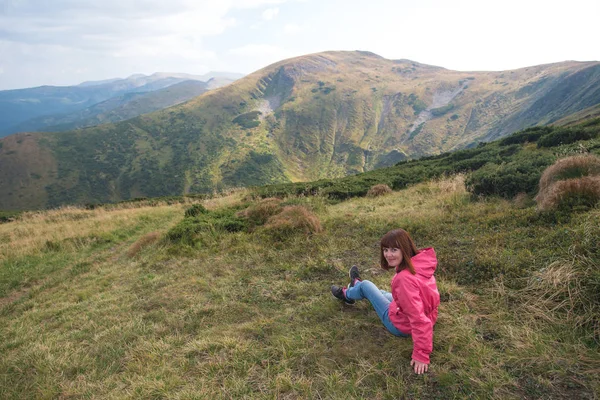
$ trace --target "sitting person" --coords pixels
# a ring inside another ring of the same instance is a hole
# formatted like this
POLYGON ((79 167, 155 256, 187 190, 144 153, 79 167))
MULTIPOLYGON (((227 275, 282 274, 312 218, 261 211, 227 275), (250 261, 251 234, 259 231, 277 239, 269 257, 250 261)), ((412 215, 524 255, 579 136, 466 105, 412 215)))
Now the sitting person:
POLYGON ((409 234, 401 228, 385 233, 380 242, 380 266, 387 270, 394 268, 396 272, 391 283, 391 293, 378 289, 375 284, 367 280, 361 280, 358 268, 354 266, 349 270, 350 280, 348 287, 331 286, 331 291, 334 296, 348 304, 354 304, 356 300, 368 299, 386 328, 395 336, 404 337, 412 336, 413 346, 411 365, 416 373, 421 374, 427 371, 433 346, 433 328, 437 318, 440 299, 434 275, 437 264, 436 254, 433 248, 417 249, 409 234))

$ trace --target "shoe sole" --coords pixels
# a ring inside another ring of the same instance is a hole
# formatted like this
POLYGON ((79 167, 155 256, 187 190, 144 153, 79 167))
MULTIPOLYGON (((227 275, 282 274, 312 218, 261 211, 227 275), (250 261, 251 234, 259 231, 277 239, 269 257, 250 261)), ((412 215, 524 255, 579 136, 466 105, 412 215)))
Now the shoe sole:
POLYGON ((353 300, 352 299, 352 303, 350 303, 345 300, 340 299, 331 293, 331 296, 337 300, 339 301, 343 301, 344 304, 349 305, 355 305, 355 301, 353 300))
MULTIPOLYGON (((350 281, 350 282, 347 287, 348 288, 353 287, 353 281, 351 273, 351 270, 356 266, 354 265, 349 269, 348 274, 350 281)), ((358 278, 359 280, 361 279, 359 278, 358 278)), ((359 275, 360 277, 360 274, 359 275)))

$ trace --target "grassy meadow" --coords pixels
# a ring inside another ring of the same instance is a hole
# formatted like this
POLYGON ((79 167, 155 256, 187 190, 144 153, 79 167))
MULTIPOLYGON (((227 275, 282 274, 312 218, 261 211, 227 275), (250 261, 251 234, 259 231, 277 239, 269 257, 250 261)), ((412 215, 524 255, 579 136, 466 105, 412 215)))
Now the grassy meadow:
MULTIPOLYGON (((18 220, 0 225, 0 399, 211 399, 254 398, 263 399, 540 398, 598 398, 600 364, 598 319, 600 211, 597 207, 562 217, 538 212, 531 197, 475 199, 465 188, 463 175, 422 183, 379 197, 339 201, 317 196, 285 198, 287 204, 302 205, 317 217, 321 231, 311 234, 264 225, 232 232, 210 223, 186 242, 169 239, 169 233, 183 222, 186 204, 87 210, 70 208, 21 215, 18 220), (388 334, 367 301, 349 307, 330 296, 330 284, 346 284, 348 267, 358 265, 364 277, 387 289, 392 276, 378 268, 378 239, 395 226, 409 230, 419 247, 434 246, 439 257, 438 284, 442 299, 429 372, 419 377, 409 367, 413 341, 388 334)), ((201 201, 211 215, 224 209, 240 211, 253 204, 248 192, 240 191, 221 198, 201 201)))

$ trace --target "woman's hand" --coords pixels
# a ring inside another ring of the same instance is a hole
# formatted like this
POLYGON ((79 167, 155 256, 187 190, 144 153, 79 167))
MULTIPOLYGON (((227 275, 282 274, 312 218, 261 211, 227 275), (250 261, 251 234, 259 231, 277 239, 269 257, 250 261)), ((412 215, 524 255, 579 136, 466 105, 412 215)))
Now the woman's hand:
POLYGON ((428 371, 428 364, 423 363, 414 359, 412 359, 410 365, 414 367, 414 369, 415 373, 420 374, 421 374, 428 371))

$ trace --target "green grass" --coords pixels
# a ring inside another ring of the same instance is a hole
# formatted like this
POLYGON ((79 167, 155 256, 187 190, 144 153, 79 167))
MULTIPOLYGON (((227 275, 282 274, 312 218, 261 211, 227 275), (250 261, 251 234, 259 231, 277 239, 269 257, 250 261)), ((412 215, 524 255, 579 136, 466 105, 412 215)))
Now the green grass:
MULTIPOLYGON (((600 393, 597 376, 600 360, 594 329, 570 322, 559 313, 541 313, 523 305, 531 297, 529 279, 554 261, 585 257, 598 265, 599 253, 592 246, 599 233, 600 210, 595 209, 558 221, 536 213, 534 208, 499 199, 472 201, 459 178, 422 184, 375 199, 359 198, 335 203, 320 197, 287 199, 286 204, 305 205, 320 217, 324 232, 312 235, 294 234, 280 237, 260 228, 250 233, 216 229, 191 235, 189 244, 160 241, 142 249, 133 259, 126 255, 128 246, 147 233, 156 229, 163 233, 183 218, 185 209, 179 205, 147 208, 144 226, 136 228, 140 213, 113 235, 110 245, 82 250, 76 258, 67 247, 56 249, 57 265, 47 272, 47 285, 22 286, 0 299, 0 398, 31 398, 363 398, 596 398, 600 393), (437 276, 442 302, 436 328, 430 373, 418 377, 409 368, 412 340, 396 338, 386 332, 369 304, 362 302, 351 308, 331 297, 329 285, 346 283, 348 266, 358 264, 364 277, 385 288, 392 277, 378 268, 378 239, 389 229, 400 226, 409 230, 420 247, 434 246, 440 260, 437 276)), ((211 202, 211 216, 223 207, 211 202)))

